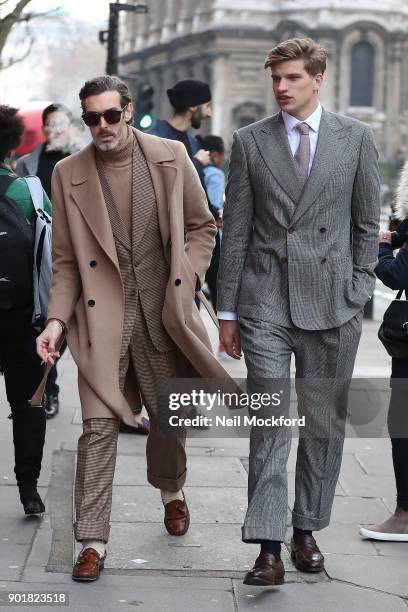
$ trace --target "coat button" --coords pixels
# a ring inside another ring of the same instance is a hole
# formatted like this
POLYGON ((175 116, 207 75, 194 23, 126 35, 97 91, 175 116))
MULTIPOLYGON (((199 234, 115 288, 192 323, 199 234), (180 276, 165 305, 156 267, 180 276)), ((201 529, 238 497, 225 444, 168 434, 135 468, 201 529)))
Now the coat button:
POLYGON ((177 286, 181 285, 181 280, 180 278, 176 278, 175 281, 175 285, 177 286))
POLYGON ((96 260, 91 260, 89 263, 89 265, 93 268, 97 266, 97 264, 96 260))
POLYGON ((322 227, 319 229, 320 233, 324 233, 328 230, 324 227, 322 227))
POLYGON ((91 347, 92 345, 91 341, 89 339, 88 341, 88 346, 91 347))
POLYGON ((324 257, 321 261, 321 264, 325 264, 327 261, 326 257, 325 259, 324 257))
POLYGON ((95 306, 95 302, 96 304, 95 300, 91 299, 89 300, 88 301, 88 306, 92 307, 95 306))
POLYGON ((288 233, 291 234, 292 234, 296 231, 295 230, 294 228, 290 228, 289 230, 288 228, 288 233))
POLYGON ((287 263, 288 261, 287 257, 281 257, 281 262, 283 263, 287 263))

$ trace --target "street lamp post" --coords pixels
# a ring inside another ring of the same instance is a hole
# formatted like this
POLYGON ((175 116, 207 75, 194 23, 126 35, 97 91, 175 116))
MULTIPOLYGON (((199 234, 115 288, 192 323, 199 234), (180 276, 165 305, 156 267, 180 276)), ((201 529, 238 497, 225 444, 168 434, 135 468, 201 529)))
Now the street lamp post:
POLYGON ((119 31, 119 13, 123 11, 142 14, 148 12, 148 7, 144 4, 129 4, 117 1, 114 3, 110 3, 109 22, 109 30, 98 33, 101 42, 107 42, 108 46, 106 72, 111 75, 117 75, 118 69, 118 53, 119 31))

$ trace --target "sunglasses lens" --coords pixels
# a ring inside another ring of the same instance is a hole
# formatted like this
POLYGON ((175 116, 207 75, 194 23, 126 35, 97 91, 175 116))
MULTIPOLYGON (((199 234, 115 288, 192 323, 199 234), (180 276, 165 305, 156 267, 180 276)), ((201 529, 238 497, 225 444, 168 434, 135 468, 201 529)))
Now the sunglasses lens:
POLYGON ((119 122, 121 118, 122 114, 122 110, 113 109, 109 109, 103 113, 104 118, 107 123, 110 124, 115 124, 119 122))
POLYGON ((100 120, 100 114, 96 112, 89 111, 84 113, 83 112, 82 118, 84 122, 87 126, 93 127, 98 125, 100 120))

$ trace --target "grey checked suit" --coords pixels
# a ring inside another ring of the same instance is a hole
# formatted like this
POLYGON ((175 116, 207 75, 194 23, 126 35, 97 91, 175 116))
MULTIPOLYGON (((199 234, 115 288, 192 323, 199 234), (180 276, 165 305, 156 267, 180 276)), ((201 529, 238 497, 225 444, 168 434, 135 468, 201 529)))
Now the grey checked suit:
MULTIPOLYGON (((328 112, 323 109, 316 151, 309 177, 304 186, 298 178, 281 113, 240 129, 234 134, 224 212, 224 229, 218 281, 218 311, 232 311, 238 314, 250 390, 258 390, 260 384, 274 390, 274 378, 289 378, 290 358, 295 355, 297 380, 308 379, 311 383, 305 388, 298 384, 298 412, 306 415, 306 429, 300 432, 296 477, 296 500, 292 517, 294 526, 304 529, 321 529, 328 524, 342 454, 343 432, 333 424, 343 420, 346 412, 348 382, 351 377, 361 330, 362 309, 374 291, 380 204, 377 154, 370 129, 360 122, 328 112), (338 381, 332 385, 319 385, 317 379, 338 381)), ((243 530, 243 540, 283 539, 286 525, 287 497, 286 464, 291 439, 275 429, 266 433, 251 432, 248 509, 243 530)))

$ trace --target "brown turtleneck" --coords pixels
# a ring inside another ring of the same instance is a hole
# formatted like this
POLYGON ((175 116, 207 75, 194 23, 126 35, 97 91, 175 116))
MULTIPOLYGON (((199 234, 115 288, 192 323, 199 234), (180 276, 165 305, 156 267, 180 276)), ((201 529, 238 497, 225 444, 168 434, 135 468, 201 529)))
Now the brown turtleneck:
POLYGON ((130 236, 131 235, 132 215, 132 166, 133 134, 131 128, 128 127, 124 140, 120 142, 117 148, 109 151, 101 151, 98 149, 97 154, 103 162, 105 176, 113 195, 114 201, 120 215, 123 220, 130 236))

